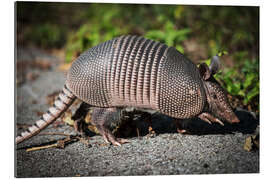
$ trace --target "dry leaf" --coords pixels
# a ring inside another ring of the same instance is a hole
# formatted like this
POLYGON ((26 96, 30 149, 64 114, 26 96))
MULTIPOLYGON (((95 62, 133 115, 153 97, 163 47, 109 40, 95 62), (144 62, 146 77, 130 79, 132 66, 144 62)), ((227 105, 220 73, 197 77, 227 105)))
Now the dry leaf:
POLYGON ((86 124, 90 124, 92 121, 91 117, 91 113, 89 112, 88 112, 85 118, 85 122, 86 124))
POLYGON ((68 111, 66 111, 64 117, 62 118, 63 122, 67 123, 68 125, 73 126, 74 124, 74 120, 72 120, 72 114, 70 110, 68 111))
POLYGON ((246 137, 245 145, 244 143, 244 148, 245 150, 250 152, 252 149, 252 140, 251 136, 247 138, 246 137))
POLYGON ((97 134, 100 134, 97 128, 95 128, 97 127, 91 124, 87 126, 88 129, 93 132, 97 134))
POLYGON ((245 150, 251 152, 249 151, 253 151, 259 149, 259 135, 255 135, 251 136, 247 138, 246 139, 244 146, 244 148, 245 150))

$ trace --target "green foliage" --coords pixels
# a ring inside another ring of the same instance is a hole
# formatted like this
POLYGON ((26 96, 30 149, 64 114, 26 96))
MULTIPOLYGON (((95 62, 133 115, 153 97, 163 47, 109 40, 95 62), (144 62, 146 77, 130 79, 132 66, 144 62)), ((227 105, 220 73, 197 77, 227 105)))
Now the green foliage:
MULTIPOLYGON (((221 7, 219 6, 193 6, 191 11, 190 6, 186 6, 183 11, 181 20, 184 21, 187 19, 185 23, 188 27, 192 27, 193 32, 197 35, 201 35, 200 40, 208 44, 208 48, 209 54, 213 54, 216 50, 222 49, 226 49, 231 52, 231 51, 238 52, 249 49, 249 47, 258 47, 259 41, 258 42, 259 30, 259 8, 246 7, 234 6, 226 6, 221 7)), ((254 49, 250 49, 249 53, 258 53, 256 48, 252 48, 254 49)))
POLYGON ((157 40, 166 44, 169 46, 175 46, 180 52, 184 53, 184 50, 180 43, 187 39, 187 35, 192 31, 188 28, 186 28, 179 30, 177 30, 173 24, 169 21, 168 20, 164 27, 164 30, 149 30, 145 35, 145 37, 152 39, 157 40))
POLYGON ((245 60, 243 64, 239 64, 236 68, 230 69, 226 69, 221 73, 217 73, 215 77, 219 80, 228 92, 230 94, 234 96, 238 96, 243 99, 243 104, 246 105, 251 104, 251 102, 256 96, 258 99, 259 93, 259 61, 257 60, 249 61, 251 60, 245 60))
POLYGON ((166 5, 162 6, 158 5, 130 5, 108 4, 92 4, 83 16, 87 17, 88 21, 79 27, 75 32, 70 35, 66 48, 66 54, 67 52, 66 60, 69 62, 82 52, 87 49, 114 37, 125 34, 134 34, 143 35, 148 38, 160 41, 170 46, 175 46, 179 51, 183 53, 184 49, 181 43, 188 38, 188 36, 191 32, 191 28, 180 28, 173 22, 180 17, 182 6, 172 6, 166 5))

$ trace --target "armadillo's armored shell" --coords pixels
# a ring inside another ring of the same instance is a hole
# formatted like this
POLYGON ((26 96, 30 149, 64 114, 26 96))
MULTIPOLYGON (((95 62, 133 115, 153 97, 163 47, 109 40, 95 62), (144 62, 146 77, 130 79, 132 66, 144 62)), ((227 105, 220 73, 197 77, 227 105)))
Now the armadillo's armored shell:
POLYGON ((182 118, 186 118, 194 116, 202 111, 205 100, 205 95, 199 73, 196 67, 192 62, 188 60, 174 48, 168 47, 164 44, 140 37, 136 36, 121 36, 92 48, 80 56, 73 64, 67 76, 67 84, 74 94, 79 98, 92 105, 102 107, 126 107, 131 106, 141 108, 153 109, 173 117, 182 118))
POLYGON ((198 114, 203 110, 205 103, 206 98, 203 86, 199 72, 197 68, 191 61, 187 59, 174 48, 170 48, 166 56, 166 60, 162 61, 160 64, 160 74, 159 97, 159 108, 162 113, 178 118, 189 118, 194 116, 198 114))
POLYGON ((110 79, 107 73, 110 66, 109 62, 113 54, 113 49, 114 39, 106 42, 92 48, 80 55, 76 61, 72 65, 67 75, 67 85, 77 97, 91 105, 102 107, 108 107, 112 105, 111 99, 112 99, 107 87, 107 81, 110 79))

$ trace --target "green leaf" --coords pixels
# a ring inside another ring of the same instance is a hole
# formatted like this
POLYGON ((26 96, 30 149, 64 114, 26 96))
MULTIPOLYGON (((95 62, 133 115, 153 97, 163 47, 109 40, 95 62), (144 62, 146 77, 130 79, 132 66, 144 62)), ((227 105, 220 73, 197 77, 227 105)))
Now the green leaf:
POLYGON ((220 57, 224 55, 227 55, 229 53, 226 51, 222 51, 217 54, 219 57, 220 57))
POLYGON ((257 86, 253 88, 247 95, 247 99, 249 100, 253 98, 254 97, 259 94, 259 89, 257 86))
POLYGON ((238 95, 239 95, 243 97, 246 95, 244 91, 242 90, 241 89, 238 93, 238 95))
POLYGON ((256 74, 251 73, 249 74, 247 74, 246 78, 243 84, 244 89, 248 88, 252 83, 255 78, 256 78, 255 75, 256 74))
POLYGON ((182 46, 180 45, 178 45, 177 44, 176 49, 182 53, 184 53, 184 50, 182 46))
POLYGON ((210 66, 211 60, 211 58, 208 59, 203 61, 208 65, 209 66, 210 66))
POLYGON ((164 32, 157 30, 151 30, 153 31, 148 31, 145 36, 148 38, 151 38, 163 40, 165 36, 164 32))

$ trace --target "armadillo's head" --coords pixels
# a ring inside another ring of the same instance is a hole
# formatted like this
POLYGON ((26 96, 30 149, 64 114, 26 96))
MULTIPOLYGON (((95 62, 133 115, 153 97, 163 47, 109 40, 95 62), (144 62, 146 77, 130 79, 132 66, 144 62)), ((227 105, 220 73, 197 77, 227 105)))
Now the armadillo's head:
POLYGON ((208 106, 207 111, 219 119, 223 121, 226 121, 230 123, 236 123, 240 122, 236 115, 235 115, 229 102, 227 97, 227 93, 215 79, 213 76, 219 69, 220 67, 220 63, 218 57, 219 56, 214 56, 209 67, 204 63, 199 66, 200 73, 203 79, 204 86, 206 94, 207 100, 207 104, 208 106))

